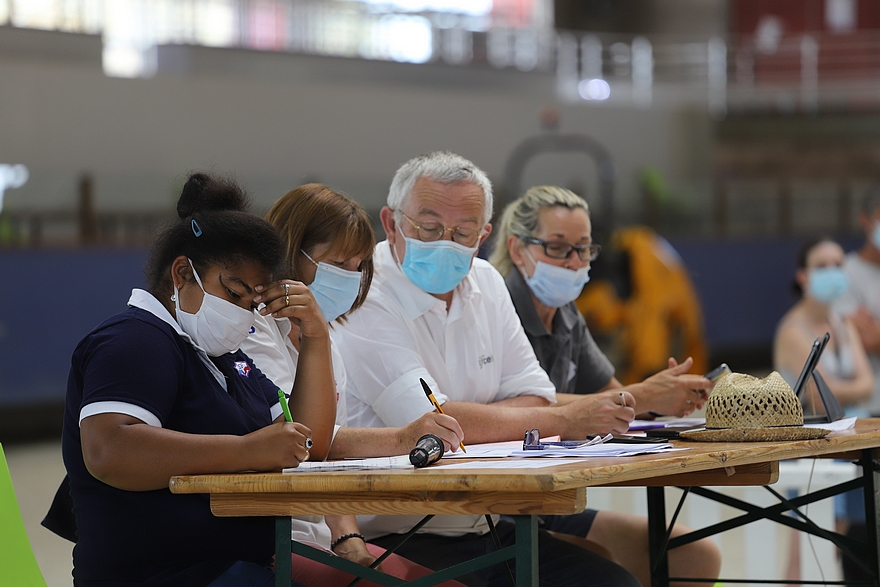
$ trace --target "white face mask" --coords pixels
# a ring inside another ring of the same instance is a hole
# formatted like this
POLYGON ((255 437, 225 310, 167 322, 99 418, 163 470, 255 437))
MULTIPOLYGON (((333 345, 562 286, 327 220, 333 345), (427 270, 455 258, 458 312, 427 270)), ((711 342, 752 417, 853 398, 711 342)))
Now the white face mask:
POLYGON ((183 311, 180 306, 178 289, 175 284, 173 300, 175 304, 176 318, 182 330, 192 338, 194 342, 210 356, 215 357, 237 351, 247 337, 255 319, 254 310, 247 310, 219 297, 206 292, 192 262, 188 260, 193 271, 193 275, 204 294, 200 309, 194 314, 183 311))
POLYGON ((553 265, 540 261, 535 261, 528 249, 523 249, 535 265, 535 270, 532 277, 528 277, 523 268, 522 274, 527 284, 537 299, 546 306, 557 308, 564 306, 573 301, 579 296, 585 285, 589 280, 590 265, 575 270, 553 265))

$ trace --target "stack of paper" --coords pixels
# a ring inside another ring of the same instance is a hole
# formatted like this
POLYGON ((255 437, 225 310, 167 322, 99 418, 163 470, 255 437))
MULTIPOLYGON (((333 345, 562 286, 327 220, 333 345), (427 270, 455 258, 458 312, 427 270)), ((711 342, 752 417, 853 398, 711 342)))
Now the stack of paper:
POLYGON ((368 458, 362 459, 349 459, 333 461, 318 461, 314 462, 308 461, 301 463, 297 468, 287 468, 283 469, 283 473, 355 470, 390 469, 413 469, 414 467, 411 463, 408 455, 399 455, 401 456, 368 458))

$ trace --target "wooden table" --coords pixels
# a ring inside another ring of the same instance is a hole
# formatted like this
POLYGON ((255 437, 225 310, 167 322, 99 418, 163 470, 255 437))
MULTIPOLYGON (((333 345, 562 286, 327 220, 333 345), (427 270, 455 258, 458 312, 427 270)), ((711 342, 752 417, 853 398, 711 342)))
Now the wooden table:
MULTIPOLYGON (((210 493, 212 512, 218 516, 276 516, 276 552, 286 552, 290 543, 290 519, 294 515, 391 514, 510 514, 516 519, 516 545, 502 552, 508 558, 516 557, 517 586, 537 586, 537 514, 569 514, 583 511, 586 505, 586 489, 591 486, 635 485, 648 487, 653 585, 657 587, 668 585, 667 548, 684 544, 705 535, 668 540, 663 495, 664 486, 701 488, 706 486, 769 485, 778 479, 778 462, 785 459, 830 457, 861 461, 865 475, 840 486, 840 492, 857 487, 865 491, 867 520, 878 520, 878 477, 873 466, 875 449, 880 447, 880 419, 859 420, 855 429, 812 441, 737 443, 674 442, 691 450, 679 452, 620 458, 600 458, 533 469, 437 469, 295 473, 256 473, 180 476, 171 479, 170 488, 173 493, 210 493)), ((351 563, 339 567, 386 586, 403 585, 399 580, 351 563)), ((867 565, 878 577, 878 545, 876 524, 868 523, 867 565)), ((407 583, 413 586, 432 585, 452 577, 451 573, 442 572, 407 583)), ((277 556, 277 585, 282 585, 289 566, 289 557, 277 556)), ((777 521, 788 508, 784 505, 765 516, 777 521)), ((797 506, 810 502, 800 498, 787 503, 797 506)), ((749 519, 760 519, 759 512, 749 511, 749 519)), ((491 565, 503 559, 500 555, 491 557, 491 565)), ((833 496, 832 487, 821 493, 833 496)))

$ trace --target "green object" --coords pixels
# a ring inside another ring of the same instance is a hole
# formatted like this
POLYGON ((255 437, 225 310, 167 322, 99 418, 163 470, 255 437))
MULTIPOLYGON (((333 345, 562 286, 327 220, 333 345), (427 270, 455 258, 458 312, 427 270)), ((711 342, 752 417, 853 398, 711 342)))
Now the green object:
POLYGON ((292 416, 290 412, 287 399, 284 393, 281 389, 278 389, 278 395, 280 404, 281 404, 284 415, 287 422, 293 422, 292 416))
POLYGON ((46 583, 39 568, 24 526, 5 455, 0 444, 0 587, 46 587, 46 583))

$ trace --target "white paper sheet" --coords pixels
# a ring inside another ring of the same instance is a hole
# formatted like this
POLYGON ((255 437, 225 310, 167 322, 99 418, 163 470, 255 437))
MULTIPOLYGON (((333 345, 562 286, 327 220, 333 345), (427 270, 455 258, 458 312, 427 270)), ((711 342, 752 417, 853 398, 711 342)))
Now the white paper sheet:
POLYGON ((805 424, 805 427, 826 429, 833 432, 837 431, 841 431, 853 428, 857 418, 853 417, 851 418, 845 418, 834 422, 826 423, 817 423, 805 424))
POLYGON ((362 459, 349 459, 333 461, 308 461, 301 463, 297 468, 287 468, 283 469, 283 473, 312 472, 321 471, 363 470, 382 469, 413 469, 414 467, 411 463, 408 455, 399 455, 401 456, 368 458, 362 459))
MULTIPOLYGON (((447 469, 530 469, 546 467, 564 464, 559 461, 543 461, 539 459, 505 459, 502 460, 458 462, 432 466, 431 469, 436 469, 438 468, 447 469)), ((567 460, 563 463, 577 462, 587 460, 585 459, 577 459, 573 460, 567 460)))

